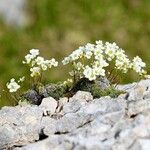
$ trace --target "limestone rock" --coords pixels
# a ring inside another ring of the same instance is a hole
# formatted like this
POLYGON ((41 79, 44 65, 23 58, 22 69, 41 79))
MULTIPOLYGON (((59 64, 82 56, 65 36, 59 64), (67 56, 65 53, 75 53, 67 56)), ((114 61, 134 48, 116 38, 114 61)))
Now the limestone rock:
POLYGON ((142 86, 136 86, 134 89, 129 92, 128 100, 130 101, 135 100, 139 100, 143 99, 144 91, 145 93, 145 88, 142 86))
POLYGON ((67 103, 68 102, 68 98, 66 97, 62 98, 59 99, 59 104, 63 105, 67 103))
POLYGON ((1 110, 0 111, 0 148, 2 149, 14 146, 15 145, 23 145, 28 143, 29 142, 34 142, 34 141, 39 139, 40 123, 42 116, 42 110, 41 110, 37 107, 32 107, 29 105, 30 106, 22 107, 19 106, 15 107, 5 107, 1 110))
POLYGON ((47 115, 45 114, 51 115, 55 113, 57 106, 57 102, 54 98, 50 97, 46 97, 48 98, 44 98, 43 97, 42 102, 39 107, 43 110, 44 114, 47 115))
POLYGON ((150 148, 150 139, 138 139, 130 149, 131 150, 149 150, 150 148))
POLYGON ((64 114, 69 113, 75 113, 76 112, 81 108, 86 105, 87 101, 86 103, 86 100, 82 99, 84 100, 81 100, 83 101, 74 99, 72 100, 68 103, 66 103, 63 107, 63 112, 64 114))
POLYGON ((93 97, 90 92, 80 91, 79 91, 71 98, 69 99, 72 100, 74 99, 75 100, 84 100, 89 101, 93 100, 93 97))
POLYGON ((62 98, 60 98, 58 102, 58 107, 56 111, 58 113, 62 111, 64 106, 68 101, 68 98, 66 97, 62 98))
POLYGON ((128 111, 127 112, 129 116, 135 115, 147 110, 150 109, 150 99, 145 99, 145 100, 131 101, 128 105, 128 111))
POLYGON ((87 92, 78 91, 68 102, 68 98, 61 98, 58 102, 52 98, 48 98, 43 100, 40 106, 29 105, 22 107, 18 106, 14 107, 4 107, 0 112, 0 148, 4 149, 13 148, 14 144, 16 150, 47 150, 51 149, 60 150, 58 149, 65 150, 100 150, 149 150, 150 144, 150 98, 144 96, 149 92, 150 83, 149 80, 143 80, 139 82, 118 87, 127 91, 127 95, 121 95, 117 98, 112 98, 108 96, 103 97, 95 99, 87 92), (44 110, 52 112, 49 115, 43 115, 44 110))
POLYGON ((126 97, 128 101, 139 100, 145 98, 143 99, 149 98, 149 92, 147 91, 150 91, 150 79, 146 79, 148 80, 141 80, 140 82, 134 83, 123 85, 118 85, 116 88, 116 89, 124 91, 128 93, 128 97, 127 95, 126 97))
POLYGON ((145 91, 143 95, 143 99, 150 99, 150 90, 146 91, 145 91))

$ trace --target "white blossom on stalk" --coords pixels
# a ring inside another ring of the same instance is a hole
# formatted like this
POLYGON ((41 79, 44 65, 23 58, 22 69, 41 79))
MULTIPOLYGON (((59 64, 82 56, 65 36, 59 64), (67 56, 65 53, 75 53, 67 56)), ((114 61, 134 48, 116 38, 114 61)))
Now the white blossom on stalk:
POLYGON ((17 92, 17 91, 20 87, 20 85, 16 82, 14 78, 12 78, 9 83, 6 84, 7 88, 8 88, 10 93, 17 92))
POLYGON ((95 67, 94 69, 93 67, 94 74, 97 76, 105 76, 105 70, 101 67, 95 67))
POLYGON ((98 46, 99 45, 103 46, 103 41, 101 40, 99 40, 95 42, 98 46))
POLYGON ((30 64, 31 63, 31 59, 32 60, 39 55, 39 50, 37 49, 31 49, 29 55, 28 53, 25 57, 25 61, 23 61, 23 64, 30 64))
POLYGON ((89 59, 92 57, 93 53, 90 51, 86 51, 85 56, 88 60, 89 59))
POLYGON ((67 79, 67 81, 65 81, 64 80, 63 85, 67 85, 68 83, 72 83, 74 81, 71 79, 67 79))
POLYGON ((96 41, 96 45, 94 51, 94 53, 95 57, 102 54, 104 49, 104 47, 103 42, 99 40, 100 41, 96 41))
POLYGON ((50 61, 51 65, 55 67, 59 66, 58 65, 58 63, 53 57, 50 61))
POLYGON ((49 68, 51 68, 53 65, 54 67, 58 66, 58 62, 53 58, 50 60, 45 60, 43 57, 39 56, 39 50, 37 49, 32 49, 28 52, 30 53, 25 56, 25 61, 22 62, 25 64, 27 64, 31 67, 33 68, 30 68, 32 78, 33 77, 39 75, 40 75, 40 74, 42 70, 45 71, 49 68))
POLYGON ((102 55, 98 55, 98 57, 94 57, 97 59, 93 62, 95 63, 96 61, 96 64, 102 67, 106 67, 109 66, 109 65, 106 60, 105 60, 103 55, 101 54, 102 55))
POLYGON ((122 49, 118 49, 116 52, 116 58, 120 60, 122 60, 126 57, 128 56, 125 55, 125 51, 122 49))
POLYGON ((80 52, 79 54, 77 50, 75 51, 70 55, 72 61, 73 59, 73 61, 79 59, 80 55, 80 52))
POLYGON ((42 64, 40 65, 42 66, 40 66, 43 71, 46 71, 48 68, 46 64, 44 63, 42 64))
POLYGON ((40 76, 41 72, 41 69, 38 67, 34 67, 30 69, 31 73, 31 75, 30 73, 31 77, 33 77, 40 76))
POLYGON ((65 57, 63 61, 62 60, 63 65, 65 65, 69 63, 70 61, 70 57, 65 57))
POLYGON ((85 46, 85 53, 90 51, 94 51, 95 47, 95 45, 90 43, 87 43, 85 46))
POLYGON ((34 55, 28 54, 25 56, 25 61, 23 61, 23 64, 29 64, 34 57, 32 56, 34 55))
POLYGON ((40 56, 38 56, 35 60, 36 64, 40 66, 41 65, 44 63, 44 58, 40 56))
POLYGON ((78 63, 74 63, 75 68, 78 70, 80 70, 84 68, 84 65, 80 62, 76 62, 78 63))
POLYGON ((39 55, 39 50, 37 49, 32 49, 31 48, 30 53, 34 58, 39 55))
POLYGON ((83 72, 84 76, 91 81, 96 79, 96 75, 95 72, 91 67, 87 66, 86 66, 83 72))
POLYGON ((106 42, 105 45, 105 54, 107 55, 107 59, 110 61, 114 58, 119 47, 115 44, 117 43, 112 43, 106 42))
POLYGON ((91 81, 96 79, 97 76, 105 76, 105 67, 111 65, 111 60, 113 65, 115 62, 115 69, 117 69, 125 73, 130 69, 134 70, 141 75, 142 74, 146 73, 145 72, 143 68, 146 66, 144 62, 142 62, 141 58, 137 57, 134 58, 132 63, 126 54, 125 56, 125 51, 122 49, 118 47, 116 43, 111 43, 107 42, 103 43, 102 41, 96 41, 96 44, 87 43, 85 46, 80 47, 76 50, 71 53, 67 58, 66 56, 62 62, 64 66, 65 65, 70 63, 73 65, 74 69, 69 74, 72 76, 77 75, 81 78, 86 77, 84 78, 88 78, 91 81))
POLYGON ((134 71, 135 71, 141 75, 146 72, 144 70, 143 68, 147 66, 146 65, 139 56, 137 56, 135 57, 134 58, 132 62, 132 66, 134 71))
POLYGON ((131 68, 131 64, 129 59, 128 58, 124 58, 124 60, 116 59, 115 63, 116 69, 120 70, 124 73, 128 73, 126 72, 131 68))
POLYGON ((127 56, 127 54, 126 56, 124 50, 120 49, 116 52, 116 56, 115 65, 116 69, 120 70, 124 73, 127 73, 128 70, 131 69, 131 63, 127 56))

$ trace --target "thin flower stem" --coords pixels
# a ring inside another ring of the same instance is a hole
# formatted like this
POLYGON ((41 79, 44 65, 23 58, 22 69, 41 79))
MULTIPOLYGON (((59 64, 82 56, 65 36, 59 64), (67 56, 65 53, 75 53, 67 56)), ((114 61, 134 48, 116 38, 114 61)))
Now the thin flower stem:
POLYGON ((113 77, 111 82, 113 83, 119 75, 118 72, 115 76, 114 74, 114 77, 113 77))
POLYGON ((111 70, 107 78, 109 79, 113 77, 110 76, 114 75, 112 73, 114 72, 114 68, 112 69, 111 70))

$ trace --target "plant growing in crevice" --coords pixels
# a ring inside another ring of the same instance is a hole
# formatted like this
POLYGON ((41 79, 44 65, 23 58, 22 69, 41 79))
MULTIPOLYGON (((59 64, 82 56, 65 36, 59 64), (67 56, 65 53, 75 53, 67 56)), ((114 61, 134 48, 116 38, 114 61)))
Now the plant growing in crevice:
POLYGON ((20 96, 20 91, 19 91, 23 82, 24 82, 25 78, 24 76, 18 79, 20 80, 16 81, 13 77, 6 85, 6 86, 9 91, 10 94, 11 92, 11 96, 14 100, 18 101, 20 96))
POLYGON ((58 66, 58 62, 53 58, 49 60, 45 60, 43 57, 39 56, 39 50, 37 49, 31 49, 29 55, 28 53, 25 57, 25 61, 24 59, 23 64, 29 65, 28 66, 30 71, 30 75, 32 79, 33 83, 32 81, 32 87, 35 88, 42 82, 42 75, 44 71, 48 71, 46 70, 53 68, 51 67, 56 67, 58 66))
MULTIPOLYGON (((84 46, 79 47, 79 48, 74 51, 68 56, 63 59, 62 62, 63 65, 71 64, 72 68, 72 69, 69 73, 72 78, 73 82, 72 88, 73 92, 76 87, 77 87, 76 84, 83 82, 83 85, 85 85, 89 82, 91 87, 91 82, 88 81, 93 81, 93 85, 95 85, 95 81, 102 77, 102 78, 106 78, 109 80, 110 84, 114 82, 119 74, 122 73, 126 73, 131 70, 135 71, 137 73, 141 76, 145 75, 146 73, 145 69, 143 68, 147 66, 146 65, 139 56, 134 57, 133 60, 130 60, 123 49, 119 48, 116 43, 111 43, 107 42, 103 43, 102 41, 96 41, 96 43, 94 44, 89 43, 84 46), (110 72, 110 68, 114 68, 111 70, 110 72), (84 78, 84 83, 83 81, 84 78)), ((80 88, 79 87, 76 89, 84 90, 85 86, 80 88)), ((111 91, 115 92, 114 90, 110 90, 107 91, 111 91)), ((115 87, 113 87, 113 89, 115 89, 115 87)), ((111 88, 112 89, 112 85, 111 88)))
MULTIPOLYGON (((38 92, 40 86, 43 86, 42 81, 42 75, 44 71, 48 71, 46 70, 53 68, 51 67, 56 67, 58 66, 58 62, 53 58, 49 60, 46 60, 42 57, 38 55, 40 54, 38 49, 31 49, 27 55, 25 56, 25 60, 21 62, 26 65, 27 65, 30 72, 30 78, 32 79, 28 81, 31 81, 31 88, 37 91, 38 92)), ((17 99, 17 101, 21 99, 21 100, 25 98, 19 94, 18 93, 18 92, 21 87, 21 85, 19 83, 23 82, 25 79, 25 77, 22 77, 17 81, 16 82, 14 78, 11 79, 9 83, 6 84, 7 88, 8 89, 10 93, 14 93, 11 95, 13 96, 16 101, 17 99)))
MULTIPOLYGON (((107 42, 103 43, 102 41, 96 41, 95 45, 90 43, 80 47, 62 60, 63 65, 71 64, 72 68, 69 73, 71 77, 62 83, 56 83, 58 84, 51 83, 47 85, 42 85, 42 80, 43 72, 54 67, 58 67, 58 63, 53 57, 49 60, 45 60, 44 58, 39 55, 40 54, 38 49, 31 49, 25 57, 23 64, 27 65, 30 72, 30 76, 32 83, 31 90, 29 90, 29 93, 26 93, 26 98, 24 95, 20 96, 20 100, 27 100, 33 97, 32 92, 35 96, 33 101, 37 103, 35 104, 40 104, 42 98, 45 97, 51 96, 57 99, 64 96, 71 96, 79 90, 82 90, 91 92, 95 98, 108 95, 112 97, 116 97, 124 91, 119 91, 114 88, 117 84, 116 80, 121 73, 126 73, 131 70, 135 71, 137 73, 141 76, 145 75, 146 73, 145 69, 146 65, 139 56, 134 57, 133 60, 130 60, 123 49, 119 48, 116 43, 111 43, 107 42)), ((22 83, 26 77, 22 77, 17 82, 15 79, 11 79, 9 83, 7 83, 7 87, 10 93, 13 93, 13 96, 17 99, 19 98, 18 93, 22 83)))

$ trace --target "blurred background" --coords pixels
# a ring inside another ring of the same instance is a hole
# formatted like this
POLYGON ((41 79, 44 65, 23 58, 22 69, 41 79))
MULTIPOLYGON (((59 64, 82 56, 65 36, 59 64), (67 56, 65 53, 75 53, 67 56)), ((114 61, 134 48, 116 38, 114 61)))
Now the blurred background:
MULTIPOLYGON (((115 42, 126 51, 130 58, 134 57, 135 55, 139 55, 147 64, 147 69, 149 74, 150 68, 150 0, 77 0, 7 0, 0 0, 0 84, 1 92, 5 87, 6 83, 13 77, 17 79, 28 72, 22 64, 22 61, 30 49, 37 48, 41 50, 41 55, 47 58, 54 57, 59 60, 70 53, 76 48, 89 42, 93 42, 96 40, 101 40, 115 42)), ((48 72, 45 76, 45 82, 56 82, 67 78, 66 68, 62 69, 55 69, 48 72)), ((130 74, 122 78, 121 83, 126 83, 137 80, 137 76, 134 74, 130 74)), ((1 97, 0 102, 0 106, 8 105, 12 105, 13 101, 1 97)), ((27 83, 23 87, 28 88, 27 83)))

